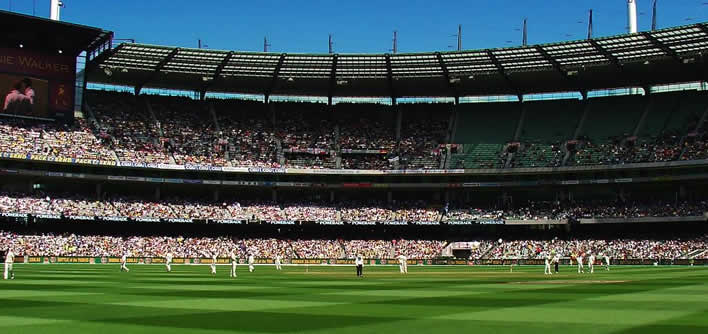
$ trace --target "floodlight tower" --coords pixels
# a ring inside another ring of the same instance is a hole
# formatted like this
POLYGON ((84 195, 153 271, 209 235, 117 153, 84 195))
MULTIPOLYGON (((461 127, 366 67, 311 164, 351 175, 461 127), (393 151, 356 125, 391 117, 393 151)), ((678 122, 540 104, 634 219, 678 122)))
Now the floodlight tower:
POLYGON ((462 28, 461 24, 458 24, 457 42, 457 51, 461 51, 462 49, 462 28))
POLYGON ((627 0, 628 14, 628 32, 631 33, 637 33, 637 10, 636 1, 638 0, 627 0))
POLYGON ((593 10, 591 9, 590 8, 589 13, 588 29, 587 40, 592 39, 593 35, 593 10))
POLYGON ((397 52, 397 32, 395 29, 393 32, 393 44, 391 52, 392 51, 395 55, 397 52))
POLYGON ((527 46, 528 44, 527 24, 527 18, 524 18, 523 23, 523 29, 522 42, 522 46, 527 46))
POLYGON ((654 31, 656 30, 657 26, 657 1, 659 0, 655 0, 653 1, 652 16, 652 25, 651 30, 654 31))
POLYGON ((268 37, 264 37, 263 52, 266 53, 268 52, 268 47, 269 47, 272 45, 268 43, 267 38, 268 37))
POLYGON ((328 45, 328 52, 329 54, 333 54, 333 45, 332 34, 329 34, 328 45))
POLYGON ((51 20, 60 21, 60 14, 61 8, 65 7, 64 6, 63 1, 59 0, 51 0, 50 5, 50 18, 51 20))

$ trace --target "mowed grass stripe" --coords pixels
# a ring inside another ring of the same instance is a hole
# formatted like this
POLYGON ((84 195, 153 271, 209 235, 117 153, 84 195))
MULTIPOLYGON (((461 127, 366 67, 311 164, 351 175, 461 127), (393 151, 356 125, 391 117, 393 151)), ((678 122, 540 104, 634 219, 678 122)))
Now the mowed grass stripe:
POLYGON ((263 333, 324 333, 375 332, 402 333, 438 331, 488 330, 498 333, 544 333, 562 328, 566 331, 584 333, 630 332, 639 327, 645 333, 654 333, 653 325, 660 329, 708 330, 708 324, 691 317, 705 316, 706 308, 701 298, 707 290, 708 268, 699 267, 614 267, 608 272, 598 270, 595 274, 576 275, 571 267, 562 267, 562 275, 542 276, 542 267, 497 267, 409 267, 410 274, 404 277, 393 267, 366 267, 364 280, 355 278, 351 267, 286 267, 284 272, 277 272, 271 267, 259 266, 253 274, 240 267, 238 279, 229 279, 227 268, 220 265, 216 277, 209 275, 206 266, 173 266, 173 273, 166 273, 161 265, 132 265, 130 273, 120 273, 116 265, 19 265, 15 266, 18 280, 0 282, 0 317, 2 332, 43 333, 75 332, 132 333, 254 332, 263 333), (606 285, 601 281, 623 281, 606 285))

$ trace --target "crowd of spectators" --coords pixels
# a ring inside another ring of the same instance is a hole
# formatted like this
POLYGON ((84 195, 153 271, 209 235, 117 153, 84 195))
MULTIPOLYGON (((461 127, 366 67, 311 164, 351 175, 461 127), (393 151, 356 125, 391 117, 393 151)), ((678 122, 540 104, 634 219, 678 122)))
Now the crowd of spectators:
POLYGON ((678 217, 701 216, 708 211, 708 201, 663 201, 659 200, 645 201, 575 201, 569 202, 547 201, 531 201, 513 206, 499 207, 495 205, 475 206, 462 204, 450 205, 434 205, 427 201, 394 201, 390 203, 379 201, 346 201, 333 203, 306 201, 277 203, 260 201, 233 201, 214 202, 169 198, 160 201, 126 196, 106 196, 103 200, 90 199, 79 195, 61 194, 48 194, 40 192, 32 195, 17 193, 0 193, 0 213, 51 214, 69 216, 181 219, 227 219, 260 221, 381 222, 444 222, 486 220, 546 220, 553 219, 678 217))
MULTIPOLYGON (((423 104, 401 105, 402 120, 399 141, 396 137, 396 115, 388 105, 340 103, 331 110, 325 104, 288 102, 270 104, 270 108, 258 101, 234 100, 211 100, 204 102, 185 97, 137 96, 127 93, 91 91, 86 93, 89 109, 71 125, 14 119, 0 119, 0 149, 5 153, 44 155, 50 158, 70 158, 112 162, 189 165, 194 164, 213 166, 370 169, 435 169, 441 167, 449 115, 446 104, 423 104)), ((566 165, 602 165, 708 159, 708 147, 704 126, 689 134, 673 132, 645 138, 619 136, 599 140, 581 137, 569 151, 566 165)), ((509 167, 555 167, 562 166, 566 151, 562 147, 563 143, 523 143, 513 154, 509 167)), ((450 165, 451 168, 503 168, 511 153, 507 150, 500 150, 491 161, 475 161, 476 157, 489 155, 473 154, 450 165)))
MULTIPOLYGON (((191 237, 80 235, 72 234, 18 234, 0 231, 0 250, 13 249, 17 254, 31 256, 88 256, 101 257, 105 256, 164 257, 168 252, 179 258, 208 258, 215 254, 220 257, 228 257, 232 251, 242 259, 251 254, 258 258, 273 258, 279 255, 285 259, 310 259, 355 258, 358 254, 366 258, 392 259, 402 254, 411 259, 428 259, 440 257, 447 243, 439 240, 407 240, 403 239, 383 240, 300 239, 294 240, 269 238, 261 239, 241 239, 229 237, 191 237)), ((556 238, 549 240, 482 240, 477 248, 471 250, 470 259, 542 259, 549 255, 558 255, 563 258, 587 257, 593 253, 599 260, 601 255, 606 255, 613 259, 684 259, 696 255, 705 257, 708 249, 708 236, 700 235, 685 239, 678 238, 670 239, 578 239, 564 240, 556 238)))
POLYGON ((565 240, 556 239, 548 240, 515 240, 491 242, 491 246, 485 251, 475 252, 471 258, 476 259, 482 258, 497 259, 542 259, 550 254, 568 258, 575 258, 579 256, 584 256, 586 260, 589 254, 594 254, 599 261, 601 254, 606 255, 613 259, 670 259, 687 258, 692 251, 708 250, 708 236, 698 236, 690 239, 624 239, 620 238, 608 240, 601 239, 565 240))
POLYGON ((270 238, 266 239, 240 239, 228 237, 211 238, 207 237, 127 236, 128 237, 65 234, 18 235, 14 233, 0 231, 0 250, 13 249, 17 255, 38 256, 90 256, 99 257, 108 256, 119 257, 126 254, 135 257, 164 257, 168 252, 179 258, 208 258, 215 254, 220 257, 228 257, 232 251, 243 260, 249 253, 258 258, 275 258, 278 254, 285 259, 305 258, 310 259, 354 258, 359 254, 367 258, 394 258, 401 253, 410 258, 427 259, 438 257, 446 242, 430 240, 323 240, 319 239, 305 240, 290 240, 270 238))
POLYGON ((225 154, 227 147, 227 142, 221 131, 217 131, 215 122, 205 104, 186 97, 166 97, 150 96, 149 102, 157 120, 156 124, 164 139, 164 146, 173 157, 176 164, 183 165, 193 164, 217 166, 228 166, 225 154))
POLYGON ((72 125, 67 125, 55 123, 41 123, 20 119, 0 118, 0 152, 26 155, 30 154, 54 159, 63 158, 84 159, 98 161, 115 161, 115 156, 111 150, 102 144, 102 140, 94 136, 85 120, 80 119, 72 125))
POLYGON ((95 119, 93 130, 101 140, 105 147, 113 150, 120 161, 139 163, 171 163, 171 160, 161 141, 161 137, 158 128, 154 126, 150 115, 145 109, 143 100, 140 104, 139 98, 131 94, 125 93, 94 91, 87 91, 87 101, 91 107, 92 115, 95 119))

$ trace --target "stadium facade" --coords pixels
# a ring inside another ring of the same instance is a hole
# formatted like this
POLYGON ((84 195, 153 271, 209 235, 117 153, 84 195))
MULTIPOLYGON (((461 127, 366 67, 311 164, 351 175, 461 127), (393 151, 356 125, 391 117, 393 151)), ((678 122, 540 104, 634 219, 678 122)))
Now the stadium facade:
MULTIPOLYGON (((93 230, 120 233, 135 223, 166 222, 175 231, 295 236, 310 235, 400 236, 464 239, 474 235, 555 231, 635 231, 651 224, 652 229, 670 231, 679 223, 689 232, 704 231, 708 215, 706 205, 706 122, 708 107, 705 91, 708 25, 702 23, 648 32, 578 41, 499 49, 403 54, 283 54, 208 50, 126 43, 113 46, 110 32, 55 23, 43 28, 81 29, 92 37, 74 44, 73 54, 86 53, 80 112, 75 120, 60 117, 54 122, 36 124, 34 120, 3 118, 4 145, 0 154, 0 173, 7 204, 2 211, 6 225, 50 231, 93 230), (147 215, 131 213, 130 207, 116 210, 96 209, 126 202, 126 196, 167 208, 147 215), (195 92, 195 99, 140 94, 150 89, 169 89, 195 92), (328 103, 278 103, 273 96, 317 96, 328 103), (208 98, 213 93, 258 94, 262 102, 208 98), (388 98, 388 104, 334 103, 341 97, 388 98), (579 98, 529 102, 534 94, 575 93, 579 98), (130 87, 132 94, 85 90, 88 84, 130 87), (464 103, 470 96, 508 96, 513 102, 464 103), (47 201, 43 210, 23 211, 19 202, 47 201), (379 218, 349 213, 346 209, 367 211, 384 212, 379 218), (300 206, 323 214, 292 213, 287 209, 300 206), (597 96, 597 91, 622 91, 622 96, 597 96), (223 208, 238 203, 239 215, 223 208), (449 103, 432 103, 430 98, 449 98, 449 103), (204 209, 221 212, 205 216, 204 209), (412 97, 419 103, 400 103, 412 97), (86 204, 91 210, 75 209, 86 204)), ((8 19, 47 22, 3 12, 8 19)), ((6 47, 34 44, 9 38, 6 47)), ((165 230, 161 224, 140 230, 165 230)))

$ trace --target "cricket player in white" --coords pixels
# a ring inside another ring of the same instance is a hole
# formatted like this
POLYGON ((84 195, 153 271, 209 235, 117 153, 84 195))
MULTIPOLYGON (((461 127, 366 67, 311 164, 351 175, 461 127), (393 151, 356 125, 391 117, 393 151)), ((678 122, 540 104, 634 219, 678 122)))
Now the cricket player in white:
POLYGON ((582 254, 579 254, 576 259, 578 267, 578 273, 584 273, 583 261, 583 257, 582 254))
POLYGON ((171 272, 171 265, 173 257, 171 253, 169 252, 168 252, 165 257, 165 261, 166 267, 167 272, 171 272))
POLYGON ((553 258, 554 269, 555 273, 559 273, 559 272, 560 255, 557 253, 556 253, 553 258))
POLYGON ((588 265, 589 271, 591 274, 594 273, 594 268, 595 256, 591 253, 588 258, 588 265))
POLYGON ((275 262, 276 270, 282 270, 281 263, 281 255, 277 254, 275 258, 275 262))
POLYGON ((237 277, 236 271, 238 260, 238 258, 233 251, 230 253, 231 263, 231 268, 230 277, 234 278, 237 277))
POLYGON ((10 279, 14 279, 14 273, 13 269, 14 259, 14 254, 12 250, 8 249, 5 260, 4 265, 4 272, 3 279, 6 280, 10 279))
POLYGON ((364 261, 362 256, 358 254, 355 260, 356 269, 357 273, 357 277, 363 277, 363 269, 364 261))
POLYGON ((546 254, 545 259, 544 275, 552 275, 551 266, 551 258, 550 254, 546 254))
POLYGON ((120 270, 122 271, 129 272, 129 270, 126 265, 127 261, 127 254, 125 254, 121 257, 120 261, 121 265, 120 270))
POLYGON ((407 257, 404 255, 402 254, 398 256, 399 265, 400 273, 405 274, 407 274, 407 257))
POLYGON ((217 257, 217 253, 213 253, 212 258, 212 262, 210 266, 211 270, 211 274, 214 275, 216 274, 216 269, 217 257))
POLYGON ((606 254, 604 255, 605 267, 608 272, 610 269, 610 258, 608 254, 606 254))
POLYGON ((254 266, 255 260, 253 255, 251 254, 249 254, 248 258, 249 272, 253 272, 255 268, 254 266))

